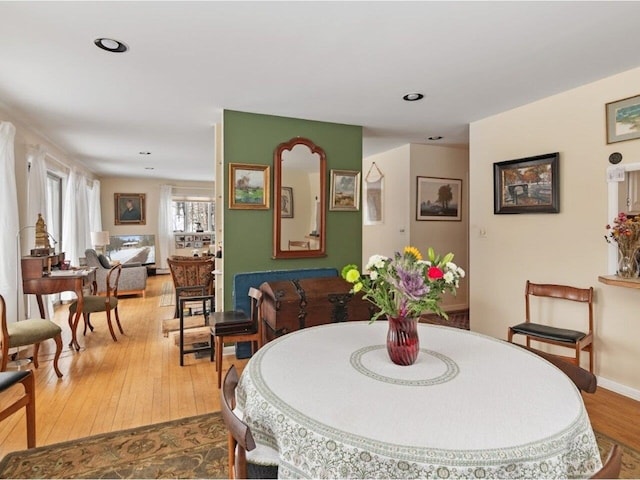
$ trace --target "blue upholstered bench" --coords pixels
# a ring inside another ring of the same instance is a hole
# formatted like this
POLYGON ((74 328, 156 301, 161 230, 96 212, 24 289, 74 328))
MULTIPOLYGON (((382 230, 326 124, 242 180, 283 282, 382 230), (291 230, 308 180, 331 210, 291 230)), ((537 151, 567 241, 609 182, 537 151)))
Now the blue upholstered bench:
MULTIPOLYGON (((234 310, 250 311, 250 301, 248 295, 249 287, 259 288, 261 284, 267 281, 274 281, 338 276, 338 270, 334 268, 308 268, 306 269, 280 270, 246 272, 238 273, 234 276, 232 297, 234 310)), ((236 358, 247 358, 251 356, 251 344, 246 342, 236 344, 236 358)))

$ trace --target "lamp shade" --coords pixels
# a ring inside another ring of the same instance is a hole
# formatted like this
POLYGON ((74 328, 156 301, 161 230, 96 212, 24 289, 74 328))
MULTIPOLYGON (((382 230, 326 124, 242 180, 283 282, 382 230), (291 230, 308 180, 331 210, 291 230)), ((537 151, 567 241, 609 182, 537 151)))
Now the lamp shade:
POLYGON ((96 246, 103 246, 111 244, 110 243, 109 231, 100 231, 98 232, 91 232, 91 240, 93 245, 96 246))

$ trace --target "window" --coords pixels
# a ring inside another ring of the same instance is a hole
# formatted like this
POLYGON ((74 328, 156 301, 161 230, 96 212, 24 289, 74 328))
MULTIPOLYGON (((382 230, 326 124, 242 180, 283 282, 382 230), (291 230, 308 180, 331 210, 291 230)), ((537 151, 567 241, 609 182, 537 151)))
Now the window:
POLYGON ((215 225, 214 219, 215 211, 215 203, 212 201, 197 201, 175 200, 172 202, 173 222, 173 232, 181 232, 214 231, 215 225))
POLYGON ((50 172, 47 172, 46 189, 47 200, 46 198, 47 211, 45 217, 47 221, 47 230, 59 244, 62 240, 61 236, 62 230, 62 178, 50 172))

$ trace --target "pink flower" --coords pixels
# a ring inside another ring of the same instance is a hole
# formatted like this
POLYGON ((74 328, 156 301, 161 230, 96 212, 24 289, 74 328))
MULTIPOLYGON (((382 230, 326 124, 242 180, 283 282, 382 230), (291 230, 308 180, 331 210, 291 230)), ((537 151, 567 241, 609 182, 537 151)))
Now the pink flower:
POLYGON ((434 266, 430 266, 427 272, 427 276, 429 280, 435 280, 443 278, 444 274, 442 270, 438 267, 434 266))

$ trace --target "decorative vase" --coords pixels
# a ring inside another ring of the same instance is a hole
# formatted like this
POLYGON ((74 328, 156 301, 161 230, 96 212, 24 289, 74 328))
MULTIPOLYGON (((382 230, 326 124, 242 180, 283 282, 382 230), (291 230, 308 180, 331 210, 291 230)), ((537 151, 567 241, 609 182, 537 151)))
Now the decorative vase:
POLYGON ((636 257, 636 252, 630 253, 621 250, 619 251, 618 270, 617 275, 624 278, 632 278, 637 276, 637 265, 635 255, 636 257))
POLYGON ((419 340, 417 327, 419 319, 403 317, 395 318, 387 315, 388 320, 387 349, 388 354, 393 363, 404 366, 411 365, 416 361, 419 351, 419 340))

